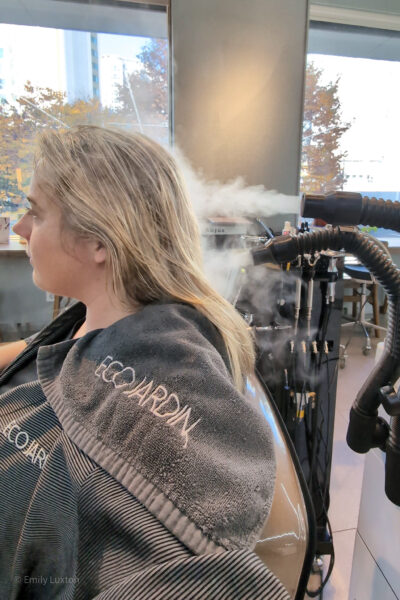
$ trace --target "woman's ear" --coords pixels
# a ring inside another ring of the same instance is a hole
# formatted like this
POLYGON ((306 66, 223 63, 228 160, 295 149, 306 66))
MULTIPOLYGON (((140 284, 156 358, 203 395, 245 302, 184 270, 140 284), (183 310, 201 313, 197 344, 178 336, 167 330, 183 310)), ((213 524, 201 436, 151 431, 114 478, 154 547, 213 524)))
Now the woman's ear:
POLYGON ((102 242, 100 241, 95 241, 93 250, 94 259, 97 264, 101 264, 106 262, 106 249, 102 242))

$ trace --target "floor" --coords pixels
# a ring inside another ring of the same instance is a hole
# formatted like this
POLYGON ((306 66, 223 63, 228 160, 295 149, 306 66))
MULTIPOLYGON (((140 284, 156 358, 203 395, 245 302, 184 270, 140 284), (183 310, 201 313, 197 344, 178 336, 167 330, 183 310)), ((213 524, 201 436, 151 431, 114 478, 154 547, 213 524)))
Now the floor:
POLYGON ((366 340, 356 332, 351 332, 351 328, 344 328, 342 336, 342 344, 351 338, 347 351, 348 355, 345 368, 339 369, 338 376, 331 478, 330 488, 331 500, 329 511, 329 516, 332 528, 335 553, 335 564, 330 579, 323 590, 323 600, 348 600, 348 596, 351 573, 352 559, 356 533, 361 492, 364 462, 364 455, 357 454, 348 448, 346 441, 346 434, 350 408, 362 384, 369 374, 374 363, 376 343, 381 340, 371 339, 373 348, 369 356, 363 356, 362 349, 366 340))

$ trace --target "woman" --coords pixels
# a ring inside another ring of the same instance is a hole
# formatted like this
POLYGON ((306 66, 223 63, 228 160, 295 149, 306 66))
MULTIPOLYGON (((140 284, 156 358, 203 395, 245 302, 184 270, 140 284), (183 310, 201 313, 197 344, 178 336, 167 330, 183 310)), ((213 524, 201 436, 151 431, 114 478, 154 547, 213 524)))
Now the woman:
MULTIPOLYGON (((0 568, 0 598, 122 599, 287 598, 286 591, 250 550, 269 512, 275 475, 270 433, 242 396, 244 381, 254 362, 252 342, 241 317, 209 285, 202 274, 199 235, 187 196, 173 159, 164 149, 145 137, 83 125, 65 132, 48 132, 39 139, 30 194, 30 209, 13 230, 26 239, 35 284, 42 289, 79 300, 32 340, 3 372, 0 381, 0 506, 2 537, 0 568)), ((7 349, 6 362, 22 348, 20 342, 7 349)))

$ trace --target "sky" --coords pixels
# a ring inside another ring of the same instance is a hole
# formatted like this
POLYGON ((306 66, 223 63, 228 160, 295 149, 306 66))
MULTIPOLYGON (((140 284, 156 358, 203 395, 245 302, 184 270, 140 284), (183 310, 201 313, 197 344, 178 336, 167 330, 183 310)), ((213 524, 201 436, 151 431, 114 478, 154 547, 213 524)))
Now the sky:
POLYGON ((101 33, 98 34, 99 54, 116 54, 125 58, 135 58, 145 44, 149 42, 150 38, 135 36, 133 36, 101 33))

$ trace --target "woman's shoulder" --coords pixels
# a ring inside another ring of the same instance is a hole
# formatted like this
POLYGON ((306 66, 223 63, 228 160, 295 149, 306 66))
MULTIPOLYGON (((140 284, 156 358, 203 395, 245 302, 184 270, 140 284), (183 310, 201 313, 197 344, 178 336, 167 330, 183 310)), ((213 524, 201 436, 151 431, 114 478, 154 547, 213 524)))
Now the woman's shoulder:
POLYGON ((196 308, 190 304, 174 302, 164 303, 147 304, 136 316, 134 327, 140 330, 142 343, 146 344, 157 339, 160 352, 174 347, 174 358, 193 358, 196 354, 200 358, 204 353, 212 354, 215 358, 218 353, 218 368, 222 368, 225 373, 229 374, 229 365, 226 350, 220 333, 211 321, 196 308))
POLYGON ((202 338, 209 343, 216 346, 219 351, 219 345, 223 344, 220 333, 211 321, 197 308, 191 304, 180 302, 156 302, 147 305, 135 314, 135 325, 140 326, 147 334, 158 333, 167 340, 170 334, 172 339, 179 340, 179 336, 186 337, 194 335, 197 340, 202 338))

